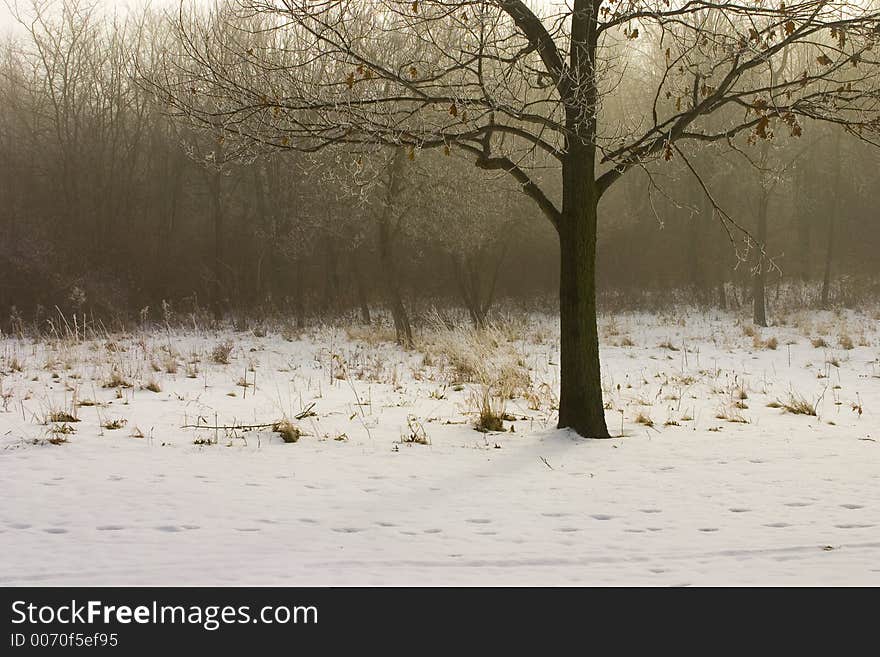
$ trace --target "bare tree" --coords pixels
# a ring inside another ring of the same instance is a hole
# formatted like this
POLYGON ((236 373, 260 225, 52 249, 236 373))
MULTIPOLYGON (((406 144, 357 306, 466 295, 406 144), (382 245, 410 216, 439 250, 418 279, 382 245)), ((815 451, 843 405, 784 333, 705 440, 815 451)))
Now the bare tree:
POLYGON ((719 207, 687 156, 686 144, 732 143, 741 135, 766 140, 771 124, 781 125, 796 137, 810 120, 832 122, 865 139, 873 140, 878 130, 877 69, 873 51, 878 35, 878 11, 866 3, 798 0, 789 4, 654 0, 629 0, 612 3, 589 0, 546 4, 540 12, 520 0, 450 1, 352 1, 236 0, 199 26, 178 23, 185 56, 168 63, 171 74, 153 81, 161 96, 181 113, 210 127, 220 117, 226 130, 257 145, 315 151, 336 145, 384 143, 410 149, 455 147, 470 155, 480 168, 508 172, 556 228, 560 244, 561 386, 559 424, 586 436, 607 437, 601 390, 595 295, 596 234, 600 199, 625 173, 654 161, 681 158, 712 201, 715 213, 732 235, 740 225, 719 207), (634 77, 653 85, 652 100, 610 115, 601 108, 634 77), (664 54, 662 68, 643 76, 647 58, 638 43, 645 37, 664 54), (715 115, 711 129, 703 118, 715 115), (210 98, 210 111, 199 99, 210 98))
POLYGON ((835 242, 835 225, 840 209, 839 195, 842 164, 841 155, 841 135, 839 131, 835 135, 833 141, 833 153, 831 159, 833 170, 833 180, 830 188, 835 191, 828 213, 827 222, 826 252, 825 254, 820 302, 823 307, 827 307, 829 303, 831 272, 835 242))

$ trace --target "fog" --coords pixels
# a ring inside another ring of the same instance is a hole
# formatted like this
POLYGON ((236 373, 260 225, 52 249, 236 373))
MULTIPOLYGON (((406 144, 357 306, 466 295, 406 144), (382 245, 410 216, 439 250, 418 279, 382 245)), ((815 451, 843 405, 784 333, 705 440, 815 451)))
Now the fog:
POLYGON ((41 0, 25 7, 0 48, 0 479, 6 497, 0 537, 0 581, 7 585, 387 585, 878 584, 880 501, 876 465, 880 396, 880 15, 875 1, 580 0, 535 4, 513 0, 238 0, 184 4, 180 11, 77 0, 41 0))
MULTIPOLYGON (((3 56, 2 181, 3 189, 0 314, 38 325, 47 309, 56 307, 124 321, 157 317, 162 306, 241 317, 279 313, 307 319, 350 314, 369 320, 371 311, 389 309, 407 326, 435 306, 459 310, 477 324, 511 304, 555 308, 559 285, 558 236, 530 185, 559 207, 563 194, 554 157, 509 133, 499 147, 532 178, 528 185, 500 167, 475 167, 469 146, 434 148, 431 134, 452 143, 441 124, 423 125, 411 139, 370 120, 375 142, 334 146, 292 127, 287 108, 276 108, 274 120, 242 118, 247 103, 222 82, 243 90, 251 81, 213 57, 226 47, 231 58, 242 44, 218 31, 210 49, 185 43, 193 29, 234 31, 231 15, 192 14, 179 25, 175 2, 76 3, 44 2, 42 23, 27 3, 17 3, 28 28, 12 22, 9 7, 3 10, 3 26, 11 31, 3 56), (204 89, 211 105, 193 105, 188 87, 204 89)), ((777 304, 852 305, 876 295, 880 261, 878 153, 866 128, 872 119, 822 120, 822 111, 784 112, 738 134, 728 143, 681 140, 681 150, 641 156, 613 155, 632 169, 601 196, 596 265, 598 303, 605 308, 658 308, 681 300, 707 307, 754 309, 755 320, 766 324, 777 304)), ((612 143, 638 127, 664 69, 655 65, 658 48, 645 25, 639 40, 609 35, 597 159, 601 174, 612 143), (621 65, 621 43, 630 50, 631 63, 621 65)), ((295 87, 302 81, 290 74, 273 81, 261 72, 248 94, 295 87)), ((516 103, 516 94, 543 94, 543 88, 512 87, 494 102, 516 103)), ((866 84, 861 110, 873 111, 873 77, 848 82, 866 84)), ((721 109, 705 125, 735 125, 733 113, 721 109)), ((270 11, 262 3, 242 3, 252 11, 270 11)))

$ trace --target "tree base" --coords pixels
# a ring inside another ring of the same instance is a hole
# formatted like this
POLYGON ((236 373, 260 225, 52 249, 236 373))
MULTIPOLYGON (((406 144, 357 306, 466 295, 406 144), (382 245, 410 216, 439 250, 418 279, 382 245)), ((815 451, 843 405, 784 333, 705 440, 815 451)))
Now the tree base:
POLYGON ((565 422, 560 420, 557 425, 557 429, 568 429, 573 431, 583 438, 596 439, 608 439, 612 437, 609 433, 603 422, 601 427, 591 426, 591 423, 583 423, 565 422))

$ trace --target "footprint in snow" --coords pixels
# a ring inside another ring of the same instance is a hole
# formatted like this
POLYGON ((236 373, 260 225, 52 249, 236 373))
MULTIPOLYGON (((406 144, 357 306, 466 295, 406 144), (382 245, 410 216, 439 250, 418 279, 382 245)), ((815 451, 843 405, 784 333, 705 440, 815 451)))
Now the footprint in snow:
POLYGON ((641 512, 648 514, 653 514, 660 513, 663 511, 660 509, 653 508, 649 508, 647 509, 642 509, 641 512))
POLYGON ((706 527, 704 528, 699 528, 700 533, 701 532, 708 533, 715 532, 719 531, 719 529, 714 527, 706 527))
POLYGON ((864 506, 859 504, 841 504, 840 506, 843 508, 851 510, 855 510, 864 508, 864 506))
POLYGON ((473 519, 467 519, 466 522, 474 524, 488 524, 492 522, 492 520, 490 519, 479 518, 475 518, 473 519))
POLYGON ((303 523, 310 524, 319 524, 319 522, 317 519, 307 518, 300 518, 299 521, 303 523))
POLYGON ((733 513, 744 513, 749 512, 752 510, 747 508, 745 508, 733 507, 728 510, 733 513))
POLYGON ((64 534, 68 533, 68 530, 61 528, 53 528, 55 527, 51 528, 44 529, 44 532, 51 534, 64 534))
POLYGON ((869 528, 876 526, 872 524, 848 523, 844 523, 843 524, 839 524, 833 525, 837 528, 844 529, 869 528))
POLYGON ((570 527, 561 527, 556 529, 557 532, 566 533, 571 533, 580 531, 580 528, 570 527))
POLYGON ((541 515, 545 517, 556 518, 566 517, 572 514, 565 512, 546 512, 541 514, 541 515))
POLYGON ((15 522, 17 523, 10 523, 10 527, 14 528, 15 529, 27 529, 31 528, 32 525, 25 523, 21 523, 15 522))
POLYGON ((785 506, 790 507, 804 507, 811 506, 812 503, 808 502, 789 502, 791 503, 786 503, 785 506))
POLYGON ((261 528, 251 527, 246 527, 242 528, 236 528, 235 527, 236 531, 243 532, 259 532, 261 528))
POLYGON ((120 525, 103 525, 95 527, 99 531, 120 531, 125 529, 125 527, 120 525))
POLYGON ((605 514, 593 514, 591 517, 595 519, 595 520, 606 521, 614 518, 614 516, 605 514))
POLYGON ((422 533, 429 534, 437 534, 442 533, 443 530, 439 528, 430 528, 432 529, 427 529, 422 533))
POLYGON ((783 528, 792 526, 788 523, 784 522, 774 522, 772 523, 768 523, 764 524, 765 527, 776 528, 783 528))
POLYGON ((348 527, 343 527, 339 528, 333 528, 333 532, 350 534, 362 532, 364 530, 360 528, 348 527))
POLYGON ((172 525, 165 525, 161 526, 154 527, 158 531, 172 533, 180 532, 182 528, 172 525))

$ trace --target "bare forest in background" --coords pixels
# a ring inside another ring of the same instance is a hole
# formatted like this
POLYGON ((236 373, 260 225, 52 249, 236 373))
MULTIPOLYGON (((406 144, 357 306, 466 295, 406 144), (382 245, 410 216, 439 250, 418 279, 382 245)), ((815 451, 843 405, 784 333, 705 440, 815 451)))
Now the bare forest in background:
MULTIPOLYGON (((453 149, 382 148, 365 157, 343 147, 312 154, 275 150, 242 152, 223 137, 180 119, 143 79, 175 48, 174 14, 144 13, 122 17, 89 2, 72 0, 26 6, 19 11, 20 27, 1 45, 0 78, 0 325, 4 330, 45 329, 47 321, 77 314, 110 321, 166 320, 171 315, 234 319, 245 324, 275 315, 299 322, 347 314, 367 323, 385 311, 404 339, 430 307, 455 308, 476 325, 512 304, 556 308, 559 280, 558 247, 553 228, 505 172, 479 170, 453 149)), ((770 316, 776 301, 810 306, 851 305, 878 295, 880 275, 880 151, 832 125, 806 122, 802 131, 722 150, 710 145, 691 154, 719 206, 766 246, 763 256, 731 238, 682 157, 660 158, 627 176, 601 199, 596 276, 600 309, 655 308, 680 302, 723 308, 751 307, 757 294, 766 297, 770 316)), ((657 82, 620 89, 617 102, 646 102, 657 82)))

